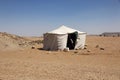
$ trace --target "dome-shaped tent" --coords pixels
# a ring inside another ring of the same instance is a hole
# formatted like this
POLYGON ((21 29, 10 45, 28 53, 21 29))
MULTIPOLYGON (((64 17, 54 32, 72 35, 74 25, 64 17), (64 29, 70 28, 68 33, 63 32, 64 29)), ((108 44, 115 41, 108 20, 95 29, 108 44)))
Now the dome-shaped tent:
POLYGON ((52 31, 48 32, 44 34, 44 38, 43 49, 48 50, 63 50, 64 48, 75 49, 81 49, 79 48, 83 49, 85 44, 86 36, 86 32, 81 32, 77 30, 67 27, 63 25, 64 26, 60 26, 59 28, 52 31))

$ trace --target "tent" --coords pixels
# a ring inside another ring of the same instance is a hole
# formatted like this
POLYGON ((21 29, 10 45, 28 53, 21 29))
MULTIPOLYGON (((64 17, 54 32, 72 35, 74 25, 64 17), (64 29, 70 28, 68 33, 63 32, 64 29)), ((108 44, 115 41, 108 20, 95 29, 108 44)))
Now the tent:
POLYGON ((83 49, 85 44, 86 36, 86 32, 81 32, 77 30, 67 27, 63 25, 59 27, 59 28, 52 31, 48 32, 44 34, 43 49, 48 50, 64 50, 65 48, 74 49, 83 49))

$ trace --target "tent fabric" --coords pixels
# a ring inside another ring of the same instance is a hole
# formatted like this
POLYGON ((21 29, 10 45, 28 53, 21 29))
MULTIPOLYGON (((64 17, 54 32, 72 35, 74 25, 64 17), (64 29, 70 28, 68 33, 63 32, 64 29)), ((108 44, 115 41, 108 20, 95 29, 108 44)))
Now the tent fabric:
POLYGON ((83 49, 85 44, 86 34, 86 32, 82 32, 71 28, 69 28, 63 25, 64 26, 59 27, 59 28, 52 31, 48 32, 44 34, 43 49, 48 50, 64 50, 65 48, 76 49, 83 49), (74 42, 72 45, 72 40, 74 42), (74 45, 73 46, 73 47, 70 46, 74 45))
POLYGON ((48 33, 44 34, 44 38, 43 45, 44 45, 43 49, 48 50, 62 50, 66 47, 67 39, 68 35, 66 34, 62 34, 58 35, 54 34, 46 34, 48 33))
POLYGON ((86 33, 84 32, 83 32, 70 28, 63 25, 57 29, 54 30, 47 33, 56 34, 65 34, 72 33, 78 31, 76 32, 83 34, 81 33, 86 33))
POLYGON ((86 34, 80 34, 82 35, 78 35, 75 47, 75 49, 84 49, 85 42, 86 38, 86 34))

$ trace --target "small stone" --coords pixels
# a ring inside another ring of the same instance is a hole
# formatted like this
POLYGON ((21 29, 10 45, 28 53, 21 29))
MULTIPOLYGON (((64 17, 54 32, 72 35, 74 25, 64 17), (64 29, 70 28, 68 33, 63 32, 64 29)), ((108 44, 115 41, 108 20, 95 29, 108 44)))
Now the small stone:
POLYGON ((98 46, 100 45, 96 45, 96 48, 100 47, 98 46))
POLYGON ((85 49, 87 49, 86 45, 84 48, 85 49))
POLYGON ((67 52, 69 51, 69 48, 64 48, 64 51, 67 52))
POLYGON ((32 45, 31 49, 35 49, 34 45, 33 47, 32 45))
POLYGON ((85 46, 88 46, 86 43, 85 46))
POLYGON ((87 50, 87 52, 92 52, 89 50, 87 50))
POLYGON ((78 53, 78 51, 73 52, 76 53, 78 53))
POLYGON ((100 48, 100 50, 104 50, 104 48, 100 48))

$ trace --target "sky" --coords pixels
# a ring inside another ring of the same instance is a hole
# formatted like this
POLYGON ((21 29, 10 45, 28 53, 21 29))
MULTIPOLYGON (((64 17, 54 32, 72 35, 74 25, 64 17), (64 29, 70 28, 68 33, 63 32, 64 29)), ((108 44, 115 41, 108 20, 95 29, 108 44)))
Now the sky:
POLYGON ((0 0, 0 32, 6 32, 23 36, 40 36, 44 33, 48 32, 59 27, 59 26, 64 25, 87 33, 88 34, 99 34, 103 32, 120 32, 120 0, 0 0))

